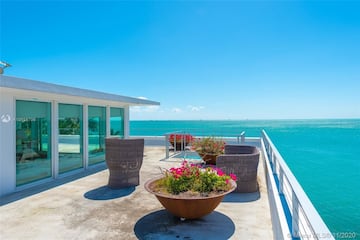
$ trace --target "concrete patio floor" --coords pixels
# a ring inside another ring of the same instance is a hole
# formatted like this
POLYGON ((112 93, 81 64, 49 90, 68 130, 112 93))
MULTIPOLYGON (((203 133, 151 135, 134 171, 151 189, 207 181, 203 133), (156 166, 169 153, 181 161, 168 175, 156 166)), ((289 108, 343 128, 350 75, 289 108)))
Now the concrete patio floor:
POLYGON ((181 159, 164 160, 165 156, 164 147, 147 146, 141 171, 140 187, 119 190, 112 190, 106 187, 108 176, 108 170, 106 169, 62 184, 58 184, 53 187, 37 187, 36 193, 28 196, 16 194, 4 197, 1 201, 0 214, 0 239, 88 239, 207 239, 273 239, 272 226, 262 158, 258 169, 260 192, 248 194, 232 193, 225 197, 223 201, 214 212, 201 219, 181 221, 167 212, 152 194, 148 193, 143 186, 146 180, 160 175, 160 168, 167 168, 179 164, 181 159))

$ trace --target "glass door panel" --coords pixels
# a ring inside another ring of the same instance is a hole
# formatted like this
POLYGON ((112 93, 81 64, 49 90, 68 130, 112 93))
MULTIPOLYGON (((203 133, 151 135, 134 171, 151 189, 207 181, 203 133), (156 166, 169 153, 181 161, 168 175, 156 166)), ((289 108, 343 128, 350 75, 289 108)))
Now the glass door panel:
POLYGON ((59 146, 59 173, 62 173, 81 168, 83 167, 83 133, 82 129, 83 125, 83 113, 81 105, 63 104, 59 104, 59 146))
POLYGON ((124 110, 123 108, 119 108, 111 107, 110 110, 110 135, 114 136, 118 136, 121 138, 125 137, 124 136, 124 110))
POLYGON ((16 185, 18 186, 46 178, 51 177, 52 173, 51 156, 51 103, 17 100, 16 103, 16 185))
POLYGON ((92 165, 101 162, 105 161, 105 147, 106 125, 106 108, 104 107, 93 106, 89 106, 88 111, 88 145, 89 153, 88 151, 89 157, 89 165, 92 165))

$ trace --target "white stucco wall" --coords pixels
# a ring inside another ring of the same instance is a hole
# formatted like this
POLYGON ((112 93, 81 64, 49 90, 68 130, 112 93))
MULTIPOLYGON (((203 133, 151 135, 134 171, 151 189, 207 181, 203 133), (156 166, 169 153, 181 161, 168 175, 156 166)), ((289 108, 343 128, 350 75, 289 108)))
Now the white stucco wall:
MULTIPOLYGON (((129 138, 129 105, 158 105, 159 103, 145 100, 81 89, 51 84, 35 81, 4 76, 0 75, 0 170, 0 196, 6 195, 15 191, 20 191, 26 188, 40 183, 40 181, 19 187, 16 187, 16 100, 20 100, 50 102, 52 105, 52 144, 57 145, 58 141, 58 126, 57 122, 58 116, 58 103, 78 104, 83 106, 84 119, 87 119, 88 113, 87 108, 89 105, 107 107, 107 126, 110 122, 109 118, 110 107, 118 107, 124 109, 124 137, 129 138)), ((52 166, 54 166, 52 179, 59 177, 57 173, 58 167, 58 146, 52 146, 52 166)), ((87 165, 88 151, 88 129, 87 121, 84 121, 84 136, 83 144, 85 166, 87 165)), ((106 133, 109 136, 110 129, 108 125, 106 133)))
POLYGON ((15 151, 15 112, 14 99, 13 95, 6 92, 0 87, 0 150, 0 196, 15 190, 16 180, 16 156, 15 151))
MULTIPOLYGON (((87 119, 88 106, 83 99, 68 98, 65 96, 58 96, 54 95, 52 100, 48 94, 49 93, 32 92, 21 90, 20 91, 11 89, 1 88, 0 103, 0 114, 1 118, 0 127, 0 196, 19 190, 25 189, 27 186, 16 187, 16 115, 16 100, 24 100, 50 102, 52 105, 52 155, 52 166, 54 166, 52 179, 59 177, 58 172, 58 149, 56 145, 58 142, 58 126, 57 122, 58 116, 57 112, 59 103, 64 103, 79 104, 83 106, 84 110, 84 119, 87 119)), ((120 107, 124 108, 124 136, 126 139, 129 135, 129 106, 116 104, 106 104, 106 102, 89 99, 87 100, 93 105, 106 107, 108 114, 110 111, 110 107, 120 107)), ((88 133, 87 126, 87 121, 84 121, 84 151, 85 167, 87 164, 88 153, 87 140, 88 133)), ((109 137, 109 126, 110 122, 109 118, 110 114, 107 115, 107 134, 109 137)), ((40 181, 33 183, 29 183, 29 187, 41 182, 40 181)))

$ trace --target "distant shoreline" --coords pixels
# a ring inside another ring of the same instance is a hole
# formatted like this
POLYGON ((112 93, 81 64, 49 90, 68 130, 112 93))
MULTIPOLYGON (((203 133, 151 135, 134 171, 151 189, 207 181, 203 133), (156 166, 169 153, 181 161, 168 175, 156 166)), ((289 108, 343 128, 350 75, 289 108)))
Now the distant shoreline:
POLYGON ((144 120, 138 119, 130 119, 131 123, 133 121, 315 121, 320 120, 318 121, 337 120, 360 120, 360 117, 356 117, 352 118, 283 118, 285 119, 280 118, 276 119, 278 118, 270 119, 272 118, 266 119, 268 118, 260 119, 196 119, 182 119, 184 120, 178 119, 167 119, 169 120, 163 119, 157 119, 159 120, 149 119, 144 120))

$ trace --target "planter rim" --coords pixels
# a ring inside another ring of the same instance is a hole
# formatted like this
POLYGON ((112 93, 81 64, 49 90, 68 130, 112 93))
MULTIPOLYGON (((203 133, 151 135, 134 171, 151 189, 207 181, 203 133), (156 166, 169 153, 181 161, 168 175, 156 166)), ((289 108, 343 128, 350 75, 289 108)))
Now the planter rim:
POLYGON ((222 154, 208 153, 203 153, 197 152, 201 157, 201 155, 204 156, 217 156, 222 154))
POLYGON ((150 187, 151 183, 152 183, 157 180, 164 178, 164 176, 159 176, 150 179, 145 182, 144 186, 147 191, 157 196, 174 199, 189 200, 194 200, 209 199, 211 198, 223 196, 228 194, 232 192, 236 189, 237 185, 235 181, 231 179, 230 180, 232 187, 231 189, 225 192, 214 195, 216 196, 212 196, 196 197, 197 196, 191 197, 192 198, 177 195, 171 194, 165 194, 158 192, 153 191, 150 187))

